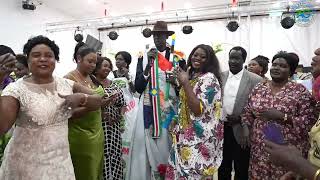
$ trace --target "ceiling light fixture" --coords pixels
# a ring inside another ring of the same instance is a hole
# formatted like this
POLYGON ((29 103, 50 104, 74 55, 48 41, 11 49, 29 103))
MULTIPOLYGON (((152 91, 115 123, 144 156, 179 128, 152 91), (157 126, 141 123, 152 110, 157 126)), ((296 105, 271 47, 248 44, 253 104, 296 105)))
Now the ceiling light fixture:
MULTIPOLYGON (((114 40, 116 40, 118 37, 119 36, 117 32, 115 31, 110 31, 108 35, 109 37, 109 39, 114 40)), ((114 25, 114 23, 112 23, 112 28, 114 25)))
MULTIPOLYGON (((190 25, 185 25, 184 27, 183 25, 182 32, 185 34, 191 34, 193 31, 193 27, 190 25)), ((187 19, 188 22, 188 16, 186 17, 187 19)))
POLYGON ((295 20, 294 13, 292 13, 290 12, 290 8, 288 5, 287 10, 287 12, 283 12, 282 16, 281 17, 281 22, 280 22, 282 27, 285 29, 289 29, 294 26, 295 22, 295 20))
MULTIPOLYGON (((147 38, 151 37, 152 33, 151 31, 153 31, 151 29, 147 27, 148 28, 143 29, 142 33, 145 38, 147 38)), ((146 25, 148 25, 148 20, 146 20, 146 25)))
POLYGON ((230 21, 228 22, 227 26, 226 26, 229 31, 231 32, 235 32, 239 27, 239 25, 237 21, 233 19, 236 19, 234 15, 234 12, 232 12, 232 16, 230 21))
POLYGON ((26 10, 35 10, 36 8, 36 6, 32 1, 28 0, 24 0, 26 1, 22 1, 22 8, 26 10))
POLYGON ((81 31, 79 26, 78 26, 74 33, 74 40, 79 43, 80 42, 84 41, 83 40, 83 38, 82 31, 81 31))

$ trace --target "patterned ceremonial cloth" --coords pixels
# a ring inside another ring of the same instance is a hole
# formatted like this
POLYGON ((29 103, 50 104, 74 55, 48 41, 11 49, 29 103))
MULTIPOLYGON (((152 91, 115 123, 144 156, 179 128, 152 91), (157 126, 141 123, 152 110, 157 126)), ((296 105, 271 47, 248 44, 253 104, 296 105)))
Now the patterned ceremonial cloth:
POLYGON ((174 126, 172 136, 173 134, 173 146, 169 160, 169 165, 166 174, 166 179, 171 180, 187 180, 191 179, 193 180, 211 177, 216 173, 222 161, 223 133, 222 113, 221 94, 221 87, 216 77, 211 73, 209 72, 194 80, 190 80, 193 87, 193 91, 200 101, 202 108, 202 114, 199 116, 195 116, 190 110, 187 104, 187 98, 184 90, 180 89, 180 100, 178 114, 178 123, 174 126))

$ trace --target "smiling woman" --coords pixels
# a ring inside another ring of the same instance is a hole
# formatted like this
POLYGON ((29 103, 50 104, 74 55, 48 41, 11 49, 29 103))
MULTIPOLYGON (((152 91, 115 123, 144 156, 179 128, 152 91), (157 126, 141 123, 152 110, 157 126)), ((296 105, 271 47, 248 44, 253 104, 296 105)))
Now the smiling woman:
POLYGON ((166 176, 166 180, 187 179, 212 179, 213 175, 217 175, 217 171, 222 161, 223 129, 221 106, 221 102, 220 69, 219 62, 211 46, 201 44, 195 47, 190 54, 188 61, 188 68, 187 73, 178 67, 174 71, 182 87, 179 96, 180 99, 177 122, 173 123, 173 129, 171 134, 173 139, 173 148, 169 157, 169 165, 167 169, 166 176))
MULTIPOLYGON (((79 84, 69 80, 52 76, 55 66, 56 61, 59 60, 59 49, 55 42, 43 36, 37 36, 27 41, 22 52, 27 55, 29 67, 32 74, 10 84, 4 89, 0 98, 0 134, 4 134, 15 122, 15 129, 5 152, 2 165, 0 171, 0 179, 16 179, 27 180, 32 179, 36 180, 45 179, 58 179, 75 180, 74 171, 70 155, 68 137, 68 119, 71 115, 72 109, 82 108, 88 110, 97 110, 101 105, 101 97, 96 95, 88 95, 93 93, 79 84), (32 151, 29 150, 32 146, 32 151)), ((16 62, 9 56, 0 56, 0 67, 5 62, 16 62)), ((4 70, 0 68, 0 74, 5 74, 4 70)))
MULTIPOLYGON (((74 111, 72 117, 73 121, 69 123, 69 137, 71 157, 74 166, 75 174, 77 180, 99 180, 102 176, 103 154, 104 137, 100 109, 96 111, 84 111, 80 109, 79 111, 74 111)), ((74 59, 77 63, 77 68, 66 75, 65 77, 81 84, 89 88, 99 95, 104 96, 104 89, 92 75, 96 67, 97 59, 97 55, 94 50, 89 48, 85 43, 81 42, 75 46, 74 59)))
POLYGON ((252 91, 249 97, 248 103, 242 117, 242 122, 245 129, 250 128, 250 138, 251 149, 250 168, 250 179, 263 179, 266 177, 271 180, 276 180, 286 173, 285 169, 269 161, 269 155, 264 151, 265 145, 263 139, 271 137, 274 142, 278 143, 280 142, 297 147, 302 154, 306 157, 309 144, 308 143, 308 132, 315 122, 314 105, 314 101, 307 89, 302 85, 288 80, 290 76, 294 73, 298 63, 290 53, 284 52, 280 52, 273 57, 270 74, 273 80, 260 82, 252 91))

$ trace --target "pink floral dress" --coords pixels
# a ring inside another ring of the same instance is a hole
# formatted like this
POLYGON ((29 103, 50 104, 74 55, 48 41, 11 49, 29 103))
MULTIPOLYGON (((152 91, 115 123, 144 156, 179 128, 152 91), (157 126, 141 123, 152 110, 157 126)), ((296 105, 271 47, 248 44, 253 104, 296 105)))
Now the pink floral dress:
POLYGON ((177 124, 175 126, 172 133, 173 137, 173 147, 170 154, 169 161, 169 165, 166 172, 166 180, 196 179, 200 179, 204 177, 212 177, 217 171, 221 163, 222 159, 223 131, 223 124, 221 121, 222 114, 221 107, 222 107, 221 100, 221 88, 217 79, 212 73, 207 73, 194 80, 190 80, 193 87, 193 91, 200 100, 202 109, 202 114, 198 117, 193 114, 188 107, 186 99, 187 98, 183 89, 180 92, 180 99, 177 124))
POLYGON ((268 81, 260 83, 254 88, 249 97, 248 104, 242 117, 242 122, 249 125, 251 141, 251 152, 249 174, 251 180, 267 179, 270 180, 277 180, 286 173, 286 170, 282 167, 277 166, 269 161, 268 153, 265 151, 264 136, 263 130, 271 121, 268 122, 254 116, 255 113, 265 111, 269 109, 274 108, 288 115, 293 118, 291 124, 276 124, 279 126, 284 137, 284 141, 289 144, 298 147, 306 158, 309 147, 308 136, 308 132, 316 121, 314 113, 314 101, 311 95, 303 85, 292 82, 288 82, 276 95, 271 94, 271 89, 268 81))

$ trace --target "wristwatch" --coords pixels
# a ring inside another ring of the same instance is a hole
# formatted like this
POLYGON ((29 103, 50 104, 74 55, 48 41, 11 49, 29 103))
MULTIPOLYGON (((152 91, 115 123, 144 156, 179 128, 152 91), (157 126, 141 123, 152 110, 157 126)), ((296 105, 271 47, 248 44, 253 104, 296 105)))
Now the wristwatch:
POLYGON ((288 119, 288 116, 285 112, 284 116, 283 120, 284 120, 285 123, 288 119))

